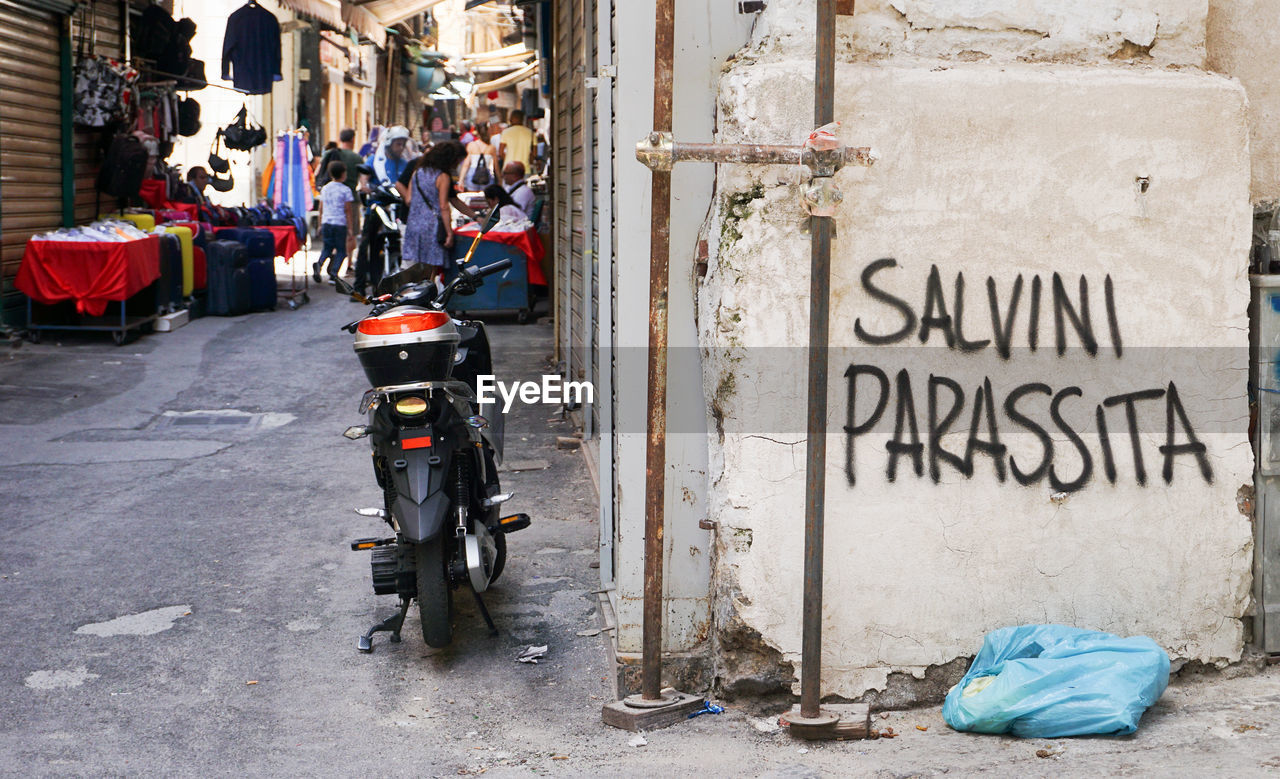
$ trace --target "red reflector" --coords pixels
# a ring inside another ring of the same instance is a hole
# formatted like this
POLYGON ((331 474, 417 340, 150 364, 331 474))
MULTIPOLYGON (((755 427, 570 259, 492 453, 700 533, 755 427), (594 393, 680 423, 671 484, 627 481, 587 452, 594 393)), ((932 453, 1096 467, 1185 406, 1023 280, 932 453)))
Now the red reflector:
POLYGON ((422 437, 402 440, 402 449, 408 450, 432 447, 432 438, 429 436, 422 437))
POLYGON ((369 335, 382 335, 405 334, 424 331, 439 328, 449 322, 450 318, 448 314, 443 312, 428 312, 424 313, 411 313, 382 318, 373 318, 362 320, 358 326, 359 332, 369 335))

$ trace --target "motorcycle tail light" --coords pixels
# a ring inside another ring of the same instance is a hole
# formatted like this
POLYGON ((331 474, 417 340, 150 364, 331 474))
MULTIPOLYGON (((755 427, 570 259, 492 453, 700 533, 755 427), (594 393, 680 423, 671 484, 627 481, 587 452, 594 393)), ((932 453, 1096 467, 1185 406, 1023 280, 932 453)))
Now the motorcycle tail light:
POLYGON ((427 312, 425 313, 412 313, 382 318, 373 318, 362 320, 357 327, 358 331, 367 335, 391 335, 415 333, 435 329, 443 326, 450 321, 450 316, 443 312, 427 312))

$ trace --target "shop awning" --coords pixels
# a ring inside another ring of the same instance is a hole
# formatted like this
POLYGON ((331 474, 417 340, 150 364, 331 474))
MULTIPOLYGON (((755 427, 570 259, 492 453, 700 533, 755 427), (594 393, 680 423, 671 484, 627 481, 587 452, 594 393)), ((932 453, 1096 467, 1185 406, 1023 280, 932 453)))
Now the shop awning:
POLYGON ((298 14, 321 22, 339 30, 344 30, 346 26, 343 16, 343 10, 341 0, 279 0, 280 5, 298 14))
POLYGON ((378 48, 385 49, 387 35, 385 26, 382 22, 363 6, 344 5, 343 10, 345 25, 376 45, 378 48))
POLYGON ((539 61, 535 61, 505 76, 491 81, 475 84, 474 93, 477 94, 491 91, 516 84, 538 75, 539 61))
POLYGON ((355 4, 358 8, 367 11, 383 25, 389 27, 419 14, 439 4, 445 0, 368 0, 362 1, 356 0, 355 4))
POLYGON ((464 55, 462 59, 469 64, 481 65, 488 64, 494 64, 509 61, 516 61, 536 52, 526 48, 523 43, 517 43, 503 48, 485 52, 464 55))

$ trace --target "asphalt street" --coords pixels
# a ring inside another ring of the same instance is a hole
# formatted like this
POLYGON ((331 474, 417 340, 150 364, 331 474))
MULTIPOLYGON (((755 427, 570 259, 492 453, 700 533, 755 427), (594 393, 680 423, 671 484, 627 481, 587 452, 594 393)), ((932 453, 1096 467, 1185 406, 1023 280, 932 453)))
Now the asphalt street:
MULTIPOLYGON (((580 453, 556 450, 554 437, 573 433, 557 407, 516 405, 508 417, 506 461, 534 469, 503 474, 503 488, 517 493, 506 506, 532 515, 534 526, 511 536, 507 570, 486 599, 502 634, 491 639, 466 591, 457 592, 456 641, 447 651, 426 648, 412 608, 400 645, 378 633, 371 656, 355 652, 356 636, 395 610, 396 598, 372 594, 367 554, 349 551, 350 539, 387 534, 380 520, 358 516, 352 508, 381 505, 366 442, 343 439, 367 384, 342 325, 365 310, 322 285, 309 305, 228 319, 209 318, 117 348, 106 336, 46 334, 42 344, 0 351, 0 621, 0 766, 8 774, 122 775, 451 775, 476 764, 544 765, 566 749, 568 735, 599 726, 599 707, 612 688, 603 635, 577 636, 597 626, 596 500, 580 453), (547 657, 535 666, 514 660, 530 644, 549 645, 547 657)), ((500 377, 537 378, 551 353, 551 324, 520 325, 496 316, 492 335, 500 377)))
MULTIPOLYGON (((581 453, 556 450, 555 437, 573 432, 556 407, 516 405, 507 422, 507 463, 530 469, 503 473, 503 485, 517 494, 507 506, 533 515, 534 526, 511 537, 508 569, 487 599, 502 634, 490 639, 471 601, 459 596, 453 647, 427 650, 412 609, 400 645, 379 634, 370 656, 355 652, 355 637, 395 608, 395 597, 372 594, 366 554, 350 552, 349 540, 381 533, 380 521, 356 515, 352 508, 379 505, 366 442, 342 439, 366 385, 347 334, 337 328, 363 310, 322 286, 304 307, 227 319, 209 318, 117 348, 107 337, 47 336, 42 344, 0 349, 0 703, 0 776, 683 776, 734 775, 774 777, 988 775, 1005 776, 1267 776, 1280 770, 1280 668, 1256 668, 1177 679, 1131 737, 1049 740, 957 734, 943 724, 938 707, 875 714, 875 726, 897 738, 807 745, 779 731, 775 710, 759 710, 748 701, 639 738, 600 723, 600 706, 614 697, 605 634, 586 635, 597 628, 596 499, 581 453), (547 644, 547 657, 537 665, 514 662, 521 649, 547 644)), ((492 319, 499 377, 533 379, 548 369, 552 326, 492 319)))

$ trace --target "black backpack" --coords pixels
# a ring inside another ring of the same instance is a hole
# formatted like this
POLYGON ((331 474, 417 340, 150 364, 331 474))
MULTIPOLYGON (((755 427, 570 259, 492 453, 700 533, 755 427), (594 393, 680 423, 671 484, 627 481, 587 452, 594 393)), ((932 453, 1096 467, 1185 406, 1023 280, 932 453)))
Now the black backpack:
POLYGON ((482 187, 488 185, 492 180, 492 175, 490 171, 486 154, 479 155, 478 164, 471 176, 471 180, 473 184, 482 187))
POLYGON ((149 155, 141 141, 131 134, 122 134, 114 137, 111 141, 100 168, 97 183, 99 192, 116 198, 134 197, 139 194, 141 184, 144 178, 149 155))

